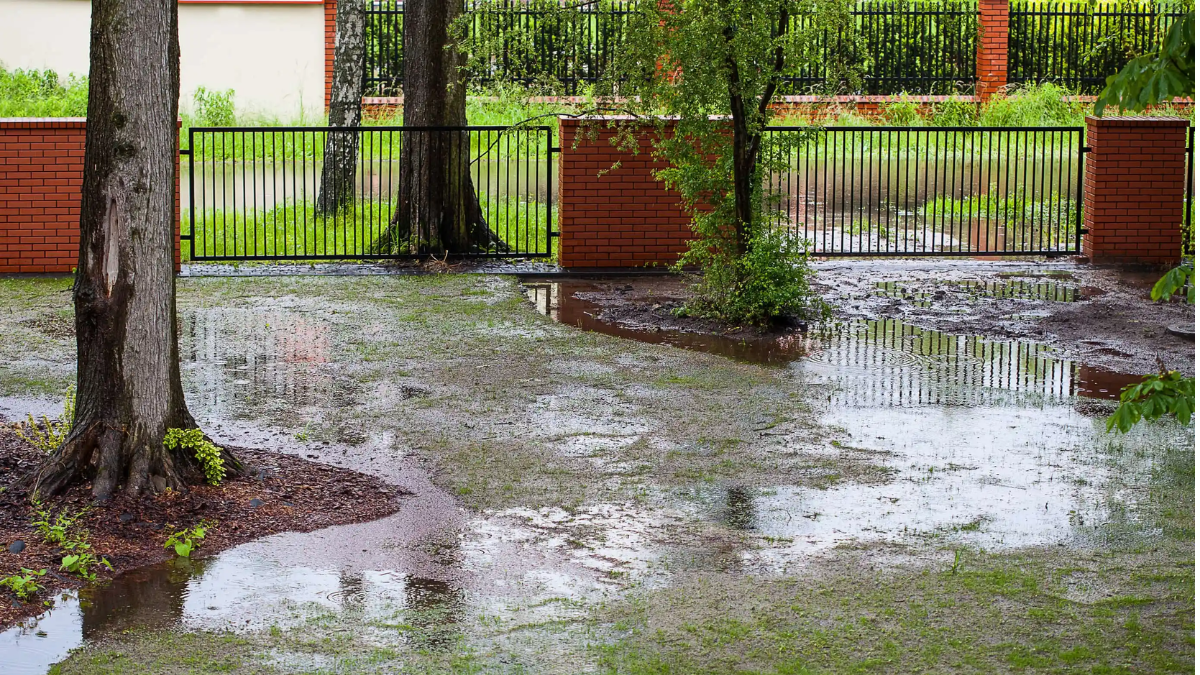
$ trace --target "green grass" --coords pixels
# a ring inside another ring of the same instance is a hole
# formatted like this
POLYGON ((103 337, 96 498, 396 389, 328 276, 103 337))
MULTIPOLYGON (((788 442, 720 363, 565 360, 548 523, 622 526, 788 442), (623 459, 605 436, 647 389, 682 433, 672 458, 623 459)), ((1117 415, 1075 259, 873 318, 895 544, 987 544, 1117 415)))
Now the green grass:
POLYGON ((82 117, 86 115, 88 92, 88 82, 86 77, 71 75, 64 79, 52 70, 16 70, 10 71, 0 68, 0 117, 82 117))
MULTIPOLYGON (((358 201, 350 208, 328 215, 319 214, 313 202, 290 202, 267 209, 250 209, 245 212, 206 210, 197 213, 196 231, 201 235, 195 241, 197 255, 207 257, 327 256, 348 259, 370 254, 375 241, 385 231, 396 205, 388 200, 358 201)), ((492 231, 515 251, 550 251, 552 258, 557 247, 547 249, 546 204, 540 203, 511 198, 480 202, 492 231)), ((185 261, 191 259, 191 248, 184 241, 183 256, 185 261)), ((189 223, 183 222, 184 233, 189 232, 189 223)))

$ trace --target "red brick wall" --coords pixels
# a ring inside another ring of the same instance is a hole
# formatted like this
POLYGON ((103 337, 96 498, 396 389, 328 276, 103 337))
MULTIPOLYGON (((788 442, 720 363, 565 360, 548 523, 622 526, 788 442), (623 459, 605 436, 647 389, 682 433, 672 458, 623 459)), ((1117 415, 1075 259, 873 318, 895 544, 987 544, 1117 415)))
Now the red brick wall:
MULTIPOLYGON (((58 119, 0 119, 0 273, 69 273, 76 267, 78 259, 78 236, 86 124, 82 118, 58 119)), ((178 157, 176 153, 175 197, 176 215, 175 259, 178 270, 180 245, 178 227, 180 207, 178 157)))
POLYGON ((979 0, 979 31, 976 55, 976 77, 975 96, 979 102, 984 103, 1007 84, 1008 39, 1009 27, 1009 0, 979 0))
POLYGON ((336 12, 337 4, 336 0, 324 0, 324 9, 325 19, 324 23, 325 33, 324 58, 325 62, 324 75, 324 94, 325 110, 328 110, 331 98, 331 94, 333 74, 334 50, 336 35, 336 12))
POLYGON ((1139 117, 1087 117, 1087 142, 1092 151, 1087 155, 1084 182, 1084 219, 1083 254, 1095 262, 1150 263, 1176 263, 1180 257, 1186 158, 1185 150, 1188 122, 1182 119, 1139 117))
POLYGON ((580 136, 580 119, 560 118, 559 194, 558 199, 559 263, 564 268, 597 268, 638 267, 673 264, 685 250, 691 237, 690 218, 683 210, 677 193, 667 191, 662 182, 655 179, 652 172, 666 167, 666 163, 652 158, 653 136, 648 125, 639 136, 639 150, 636 155, 613 146, 610 140, 615 134, 614 129, 601 129, 594 140, 580 136), (612 169, 617 161, 621 166, 612 169))

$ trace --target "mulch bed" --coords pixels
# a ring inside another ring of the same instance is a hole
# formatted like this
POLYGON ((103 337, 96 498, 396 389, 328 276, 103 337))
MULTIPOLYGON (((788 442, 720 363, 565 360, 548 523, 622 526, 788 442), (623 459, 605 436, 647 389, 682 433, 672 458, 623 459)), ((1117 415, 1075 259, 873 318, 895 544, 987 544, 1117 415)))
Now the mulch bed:
MULTIPOLYGON (((406 491, 364 474, 267 451, 231 448, 247 467, 246 475, 231 477, 218 487, 196 486, 185 492, 131 497, 120 494, 104 504, 94 503, 90 484, 80 484, 62 496, 42 503, 57 513, 60 508, 89 509, 78 525, 88 531, 93 553, 108 559, 115 570, 95 567, 98 582, 135 568, 158 563, 173 555, 163 547, 169 530, 190 527, 204 520, 216 522, 193 557, 209 556, 250 540, 285 531, 307 532, 325 527, 374 520, 396 512, 406 491)), ((10 425, 0 423, 0 520, 0 579, 26 568, 48 572, 40 581, 47 589, 23 603, 8 588, 0 589, 0 630, 44 610, 43 601, 56 596, 59 590, 82 587, 83 579, 59 570, 62 553, 57 547, 43 543, 30 523, 32 510, 28 494, 12 485, 45 458, 38 450, 16 435, 10 425)))

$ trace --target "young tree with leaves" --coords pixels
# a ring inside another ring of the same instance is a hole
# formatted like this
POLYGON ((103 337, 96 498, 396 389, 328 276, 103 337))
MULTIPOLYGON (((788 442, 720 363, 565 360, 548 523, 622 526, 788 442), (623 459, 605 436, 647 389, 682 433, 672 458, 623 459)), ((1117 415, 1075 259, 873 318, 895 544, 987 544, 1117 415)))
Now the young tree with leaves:
MULTIPOLYGON (((198 460, 184 449, 169 450, 163 443, 167 429, 196 427, 184 400, 178 363, 175 283, 173 259, 175 220, 174 170, 178 137, 179 55, 177 4, 163 0, 92 0, 90 75, 80 228, 80 246, 74 293, 78 358, 76 406, 73 429, 63 443, 33 475, 33 491, 43 495, 58 493, 77 480, 91 479, 95 497, 106 498, 120 488, 129 493, 155 492, 205 481, 198 460)), ((235 471, 239 464, 226 453, 226 467, 235 471)))
MULTIPOLYGON (((853 36, 851 6, 847 0, 662 0, 639 4, 629 20, 616 60, 606 73, 600 107, 622 110, 658 126, 656 152, 671 165, 659 176, 682 196, 697 236, 680 265, 698 265, 704 273, 688 311, 734 323, 767 323, 785 315, 808 315, 822 306, 808 288, 807 245, 769 226, 773 195, 764 192, 764 174, 790 153, 812 141, 817 133, 781 135, 773 146, 765 132, 774 114, 772 104, 787 80, 803 71, 826 70, 830 91, 857 83, 853 62, 855 50, 850 37, 832 60, 819 46, 830 35, 853 36)), ((611 122, 625 131, 624 142, 631 141, 632 126, 611 122)))

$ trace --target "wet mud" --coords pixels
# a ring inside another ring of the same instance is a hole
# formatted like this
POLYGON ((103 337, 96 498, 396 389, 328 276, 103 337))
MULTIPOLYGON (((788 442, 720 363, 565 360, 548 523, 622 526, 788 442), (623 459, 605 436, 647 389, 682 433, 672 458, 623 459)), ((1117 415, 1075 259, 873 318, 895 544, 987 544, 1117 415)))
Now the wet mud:
MULTIPOLYGON (((649 318, 679 297, 644 280, 622 280, 605 287, 449 275, 440 277, 189 279, 180 283, 181 353, 188 404, 204 428, 218 440, 360 471, 407 493, 395 514, 375 521, 262 537, 184 569, 166 565, 137 570, 106 588, 80 589, 43 616, 0 634, 0 657, 33 674, 62 659, 62 673, 171 672, 184 649, 194 669, 234 672, 599 672, 864 670, 882 653, 910 672, 1005 669, 1018 662, 1037 672, 1069 663, 1101 669, 1120 662, 1140 669, 1187 660, 1190 604, 1184 576, 1192 555, 1194 460, 1187 429, 1156 423, 1127 436, 1106 435, 1103 421, 1128 374, 1082 358, 1060 344, 1016 335, 965 333, 912 316, 841 315, 828 327, 727 335, 604 314, 627 296, 644 297, 649 318), (1062 605, 1059 596, 1097 604, 1128 595, 1137 603, 1062 605), (1029 661, 1054 640, 1064 641, 1045 661, 1029 661), (1126 643, 1142 647, 1134 657, 1114 653, 1126 643), (888 644, 928 644, 929 650, 896 650, 888 644), (963 624, 978 643, 943 627, 963 624)), ((954 290, 987 302, 1081 305, 1104 283, 1011 286, 963 275, 954 290)), ((55 409, 55 399, 0 376, 6 416, 55 409)), ((0 331, 20 337, 38 328, 19 323, 47 310, 55 296, 30 292, 30 301, 0 320, 0 331)), ((68 371, 69 349, 50 337, 49 362, 68 371)), ((862 289, 886 303, 907 292, 871 282, 862 289)))

